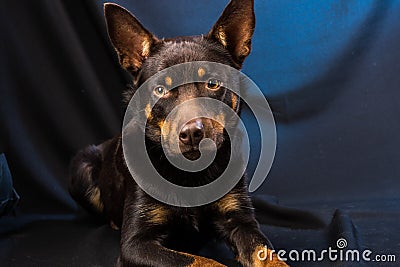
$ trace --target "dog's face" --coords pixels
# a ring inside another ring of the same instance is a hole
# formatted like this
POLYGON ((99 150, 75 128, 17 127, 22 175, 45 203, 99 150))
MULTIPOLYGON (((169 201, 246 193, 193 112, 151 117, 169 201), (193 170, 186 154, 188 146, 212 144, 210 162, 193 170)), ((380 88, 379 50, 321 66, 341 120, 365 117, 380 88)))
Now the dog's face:
MULTIPOLYGON (((160 40, 143 27, 136 18, 123 8, 114 4, 105 4, 105 14, 109 36, 119 56, 120 64, 134 76, 135 89, 141 85, 153 75, 169 67, 182 63, 197 61, 205 61, 221 63, 235 68, 240 69, 245 58, 251 51, 251 40, 255 23, 253 7, 253 0, 232 0, 228 5, 219 19, 207 35, 202 36, 173 38, 160 40)), ((230 128, 236 124, 235 120, 224 111, 214 112, 210 117, 203 117, 198 115, 204 107, 196 104, 177 109, 177 120, 171 121, 166 120, 169 113, 177 106, 185 101, 201 97, 206 97, 216 99, 225 103, 237 114, 240 110, 240 98, 224 86, 226 79, 233 79, 224 73, 211 70, 206 66, 197 66, 195 70, 189 71, 195 81, 199 79, 205 81, 174 86, 174 75, 163 75, 147 89, 152 92, 150 96, 157 100, 156 106, 147 105, 145 110, 147 118, 146 135, 147 139, 155 143, 161 143, 161 137, 172 142, 179 142, 179 151, 172 151, 176 153, 182 153, 187 158, 193 160, 200 156, 199 143, 205 138, 211 138, 219 149, 227 138, 225 129, 229 123, 230 128), (184 120, 189 116, 191 120, 184 120)))

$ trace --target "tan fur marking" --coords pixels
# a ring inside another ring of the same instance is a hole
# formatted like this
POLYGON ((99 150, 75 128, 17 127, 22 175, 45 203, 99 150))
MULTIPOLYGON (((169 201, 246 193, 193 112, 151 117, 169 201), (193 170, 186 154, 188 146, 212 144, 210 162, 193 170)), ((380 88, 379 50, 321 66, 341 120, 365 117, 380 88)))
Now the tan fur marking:
POLYGON ((288 265, 283 261, 280 260, 274 252, 271 256, 272 251, 260 245, 256 247, 252 255, 252 266, 257 267, 288 267, 288 265), (265 258, 265 260, 261 260, 258 258, 260 257, 263 259, 265 258), (264 255, 266 251, 267 255, 264 255), (264 251, 262 252, 260 254, 260 251, 264 251), (271 259, 272 256, 272 261, 271 259))
POLYGON ((163 127, 165 122, 164 120, 163 120, 159 122, 158 125, 160 129, 161 131, 163 127))
POLYGON ((240 205, 239 198, 235 193, 229 193, 226 195, 216 203, 217 207, 220 212, 224 214, 232 211, 236 211, 240 209, 240 205))
POLYGON ((198 75, 200 78, 204 76, 206 72, 204 68, 199 68, 198 71, 198 75))
POLYGON ((167 221, 167 218, 169 213, 167 209, 161 206, 156 206, 156 207, 148 209, 146 212, 146 216, 147 215, 149 219, 148 221, 154 224, 162 224, 167 221))
POLYGON ((216 119, 222 126, 223 128, 225 125, 225 115, 222 113, 221 113, 217 115, 216 118, 216 119))
POLYGON ((121 64, 123 68, 124 67, 126 69, 128 69, 131 65, 132 67, 133 63, 131 59, 127 56, 123 55, 119 55, 121 64))
POLYGON ((212 123, 214 129, 217 133, 222 134, 225 126, 225 118, 224 114, 220 114, 216 116, 212 123))
POLYGON ((94 187, 86 193, 89 198, 90 203, 100 212, 102 212, 104 208, 104 205, 102 201, 101 202, 100 191, 98 187, 94 187))
POLYGON ((150 52, 150 48, 151 42, 149 40, 145 39, 142 43, 142 56, 146 58, 149 56, 150 52))
POLYGON ((172 78, 168 76, 166 77, 165 78, 165 82, 167 86, 171 86, 172 84, 172 78))
POLYGON ((114 230, 119 230, 120 229, 111 219, 110 223, 110 227, 114 230))
POLYGON ((237 109, 237 106, 238 102, 237 104, 238 100, 238 97, 234 94, 232 93, 231 97, 232 105, 232 109, 235 110, 237 109))
POLYGON ((244 46, 242 52, 242 56, 248 56, 250 53, 250 48, 248 46, 244 46))
POLYGON ((150 104, 147 104, 145 108, 145 114, 148 120, 151 120, 152 118, 151 109, 152 111, 150 104))
POLYGON ((187 266, 190 267, 228 267, 215 261, 211 259, 206 258, 199 256, 189 254, 185 253, 181 253, 194 258, 194 262, 191 264, 187 266))
POLYGON ((166 121, 160 121, 159 124, 158 124, 161 130, 161 134, 165 137, 169 135, 170 130, 170 126, 169 123, 164 122, 166 121))
POLYGON ((226 34, 224 29, 221 25, 218 29, 217 34, 216 32, 216 37, 221 43, 224 47, 227 47, 226 34))

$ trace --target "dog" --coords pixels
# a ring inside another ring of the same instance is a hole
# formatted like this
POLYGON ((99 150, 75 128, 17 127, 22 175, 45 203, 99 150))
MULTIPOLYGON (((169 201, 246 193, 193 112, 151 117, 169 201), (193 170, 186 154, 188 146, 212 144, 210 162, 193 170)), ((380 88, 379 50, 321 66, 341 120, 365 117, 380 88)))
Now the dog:
MULTIPOLYGON (((71 162, 71 169, 69 191, 73 198, 82 206, 91 212, 102 216, 108 220, 113 228, 121 230, 120 256, 117 261, 117 266, 224 266, 217 261, 192 254, 185 250, 188 241, 183 240, 182 233, 177 240, 175 234, 183 231, 203 239, 218 237, 225 240, 236 255, 236 259, 244 266, 288 266, 269 250, 264 253, 272 253, 266 260, 260 259, 259 254, 265 247, 272 248, 271 244, 261 231, 255 217, 251 201, 248 195, 244 175, 231 191, 219 199, 208 204, 196 207, 179 207, 163 203, 153 198, 138 186, 128 169, 123 152, 122 137, 119 135, 99 145, 92 145, 80 151, 71 162)), ((133 76, 132 86, 125 94, 126 101, 130 100, 141 85, 153 75, 166 68, 181 63, 196 61, 208 61, 220 63, 239 70, 251 50, 251 41, 255 26, 254 0, 231 0, 209 33, 201 36, 159 39, 142 26, 138 20, 127 10, 115 4, 106 3, 104 9, 108 35, 117 53, 120 65, 133 76)), ((147 151, 154 165, 159 168, 166 179, 178 185, 189 187, 203 185, 215 180, 227 165, 230 153, 238 153, 229 149, 229 137, 221 124, 211 118, 198 117, 185 123, 179 131, 179 149, 188 160, 196 160, 200 157, 199 146, 202 139, 209 138, 216 142, 217 154, 213 163, 203 171, 188 173, 172 166, 166 159, 160 144, 162 132, 168 113, 181 102, 203 96, 223 101, 239 116, 242 104, 239 96, 226 88, 218 77, 210 77, 207 82, 182 85, 170 90, 165 89, 171 85, 171 77, 166 77, 163 83, 153 87, 152 95, 160 100, 153 108, 146 108, 147 123, 145 136, 147 151)), ((200 68, 196 71, 198 76, 207 75, 207 70, 200 68)), ((196 113, 196 107, 192 107, 192 113, 196 113)), ((168 128, 177 127, 169 124, 168 128)))

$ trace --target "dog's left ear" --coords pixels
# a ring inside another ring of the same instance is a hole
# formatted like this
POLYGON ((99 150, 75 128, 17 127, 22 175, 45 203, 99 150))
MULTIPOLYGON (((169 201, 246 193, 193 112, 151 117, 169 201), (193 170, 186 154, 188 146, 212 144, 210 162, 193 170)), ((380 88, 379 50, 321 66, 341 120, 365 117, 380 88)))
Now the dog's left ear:
POLYGON ((230 53, 237 64, 241 67, 244 60, 250 53, 251 49, 251 39, 254 31, 255 25, 254 0, 231 0, 216 23, 208 34, 207 37, 215 40, 222 44, 230 53))

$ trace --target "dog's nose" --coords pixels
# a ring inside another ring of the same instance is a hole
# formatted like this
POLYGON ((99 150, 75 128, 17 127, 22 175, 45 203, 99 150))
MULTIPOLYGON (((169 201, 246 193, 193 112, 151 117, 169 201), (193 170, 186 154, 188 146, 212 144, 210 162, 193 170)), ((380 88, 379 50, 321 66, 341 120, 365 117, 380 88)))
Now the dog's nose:
POLYGON ((200 141, 204 138, 204 126, 201 119, 194 119, 185 124, 182 128, 179 134, 179 138, 182 143, 186 145, 190 145, 195 146, 199 145, 200 141))

